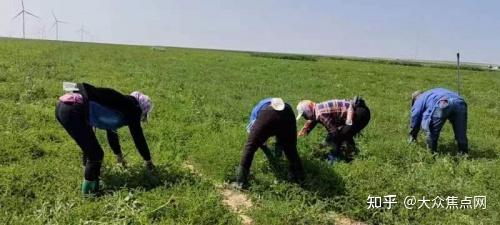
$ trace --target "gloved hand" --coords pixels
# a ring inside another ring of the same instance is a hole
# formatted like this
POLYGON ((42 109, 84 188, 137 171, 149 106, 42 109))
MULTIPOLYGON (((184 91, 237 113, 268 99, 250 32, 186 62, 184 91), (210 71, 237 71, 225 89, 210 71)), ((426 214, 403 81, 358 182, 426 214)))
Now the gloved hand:
POLYGON ((408 138, 408 143, 415 143, 417 141, 418 131, 414 131, 413 129, 411 130, 410 130, 408 138))
POLYGON ((409 144, 415 143, 417 140, 418 139, 414 136, 410 134, 408 137, 408 140, 407 140, 409 144))
POLYGON ((148 160, 150 161, 145 161, 145 163, 144 163, 147 170, 149 171, 153 171, 155 167, 152 161, 153 160, 148 160))

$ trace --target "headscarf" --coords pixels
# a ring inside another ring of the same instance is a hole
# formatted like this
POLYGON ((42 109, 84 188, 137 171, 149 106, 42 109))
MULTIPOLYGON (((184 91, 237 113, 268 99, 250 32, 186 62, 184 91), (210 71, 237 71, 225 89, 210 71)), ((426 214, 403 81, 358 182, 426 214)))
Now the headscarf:
POLYGON ((141 119, 141 121, 147 121, 149 114, 152 110, 153 106, 151 101, 149 97, 141 92, 137 91, 135 91, 131 93, 130 96, 134 97, 138 102, 142 112, 141 119))

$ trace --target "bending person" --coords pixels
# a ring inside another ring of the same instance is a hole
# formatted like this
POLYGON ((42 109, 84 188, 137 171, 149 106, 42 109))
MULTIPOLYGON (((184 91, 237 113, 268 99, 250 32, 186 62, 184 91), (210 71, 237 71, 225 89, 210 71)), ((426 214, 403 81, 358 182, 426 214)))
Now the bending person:
POLYGON ((426 139, 427 147, 434 153, 437 149, 439 134, 446 120, 450 120, 454 130, 455 138, 458 144, 458 151, 461 153, 468 153, 467 124, 467 105, 463 98, 456 93, 443 88, 435 88, 422 93, 421 91, 417 91, 412 94, 411 120, 410 123, 409 141, 412 142, 416 141, 421 126, 426 134, 426 139))
MULTIPOLYGON (((277 145, 281 146, 282 149, 289 162, 290 179, 297 181, 301 181, 304 177, 302 164, 296 148, 297 143, 295 115, 291 107, 280 98, 268 98, 259 102, 253 110, 250 122, 247 128, 249 134, 237 172, 237 180, 231 185, 241 188, 248 183, 248 177, 250 169, 255 153, 259 147, 265 146, 265 142, 272 136, 276 136, 277 145)), ((266 149, 267 147, 262 148, 266 149)))
POLYGON ((67 91, 73 91, 60 97, 56 109, 56 118, 75 141, 81 149, 83 153, 82 158, 82 162, 85 168, 82 189, 83 194, 96 194, 99 190, 99 180, 101 164, 103 159, 104 153, 98 141, 94 132, 93 127, 106 130, 109 144, 116 156, 118 163, 125 164, 121 150, 117 129, 123 126, 128 126, 137 149, 141 155, 145 162, 145 166, 149 170, 153 169, 153 164, 151 158, 150 153, 141 125, 141 121, 146 121, 152 108, 150 98, 140 92, 135 91, 128 95, 124 95, 112 89, 95 87, 87 83, 75 84, 75 85, 67 91))
POLYGON ((332 152, 328 155, 328 159, 331 164, 335 158, 341 158, 344 156, 348 160, 352 160, 352 154, 354 154, 355 146, 354 136, 360 133, 367 125, 371 117, 370 111, 363 99, 359 97, 355 97, 353 101, 347 100, 340 100, 336 99, 318 103, 313 102, 309 100, 302 100, 297 106, 298 115, 296 119, 299 120, 302 116, 307 120, 304 126, 298 134, 300 137, 308 135, 317 124, 320 123, 325 127, 328 133, 327 137, 325 139, 325 144, 333 146, 332 152), (345 143, 347 149, 341 150, 342 143, 345 143))

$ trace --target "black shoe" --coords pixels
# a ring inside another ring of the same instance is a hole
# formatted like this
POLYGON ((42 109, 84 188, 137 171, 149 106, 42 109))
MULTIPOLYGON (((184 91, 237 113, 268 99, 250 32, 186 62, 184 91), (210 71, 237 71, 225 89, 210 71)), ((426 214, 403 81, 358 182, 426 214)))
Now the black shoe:
POLYGON ((247 186, 248 182, 248 180, 249 170, 242 167, 243 166, 238 166, 236 173, 236 181, 233 182, 229 185, 232 186, 238 187, 238 189, 242 189, 243 187, 247 186))
POLYGON ((462 154, 468 154, 469 151, 468 146, 467 144, 458 144, 458 151, 462 154))
POLYGON ((236 190, 242 190, 243 188, 243 183, 238 182, 234 181, 236 182, 232 182, 229 184, 229 188, 236 190))
POLYGON ((296 183, 300 184, 304 183, 305 179, 305 177, 303 169, 295 168, 297 169, 291 169, 288 175, 288 179, 293 182, 296 183))

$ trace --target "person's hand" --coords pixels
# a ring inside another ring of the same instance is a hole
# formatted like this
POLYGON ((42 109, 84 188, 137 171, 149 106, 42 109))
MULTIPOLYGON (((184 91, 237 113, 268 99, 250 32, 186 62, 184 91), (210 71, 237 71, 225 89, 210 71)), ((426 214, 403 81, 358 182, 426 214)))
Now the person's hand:
POLYGON ((302 131, 301 131, 299 132, 298 133, 298 137, 302 137, 306 136, 306 132, 302 131))
POLYGON ((333 165, 337 159, 336 158, 332 153, 329 153, 327 156, 327 162, 329 165, 333 165))
POLYGON ((148 160, 150 161, 145 161, 145 166, 148 171, 153 171, 155 167, 152 161, 153 160, 148 160))
POLYGON ((408 141, 408 143, 411 144, 411 143, 415 143, 417 140, 418 131, 415 132, 413 129, 409 132, 408 141))
POLYGON ((410 134, 408 137, 408 140, 407 140, 409 144, 415 143, 417 141, 416 137, 410 134))

